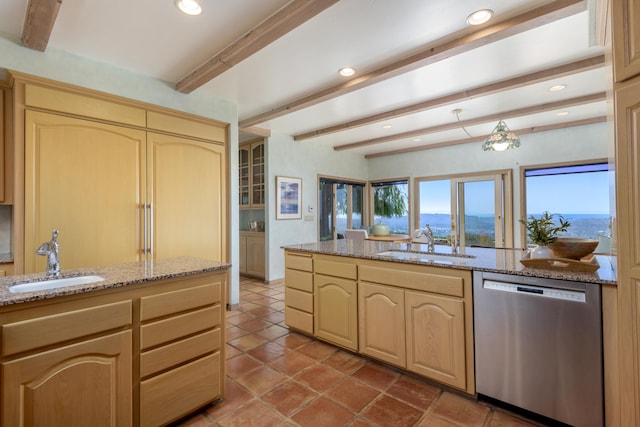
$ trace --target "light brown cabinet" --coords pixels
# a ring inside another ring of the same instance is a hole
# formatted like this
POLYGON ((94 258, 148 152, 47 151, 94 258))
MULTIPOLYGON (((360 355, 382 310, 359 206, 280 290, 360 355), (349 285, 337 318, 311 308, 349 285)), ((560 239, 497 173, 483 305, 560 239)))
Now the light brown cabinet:
POLYGON ((313 335, 314 331, 314 303, 313 270, 313 257, 312 253, 297 252, 289 250, 285 250, 285 322, 288 327, 313 335))
MULTIPOLYGON (((65 268, 115 264, 146 259, 162 259, 177 256, 195 256, 226 262, 226 154, 221 126, 178 114, 151 111, 27 83, 17 87, 25 93, 24 172, 25 199, 23 252, 17 248, 17 257, 24 258, 24 272, 44 271, 45 260, 34 253, 42 242, 49 240, 53 229, 60 230, 61 265, 65 268), (35 107, 51 111, 32 111, 35 107)), ((20 224, 15 233, 20 241, 20 224)))
POLYGON ((317 337, 354 351, 358 350, 358 326, 357 267, 355 263, 342 257, 315 255, 314 260, 314 335, 317 337))
POLYGON ((241 208, 263 208, 265 196, 265 148, 264 139, 250 143, 244 144, 239 147, 239 204, 241 208))
POLYGON ((263 279, 265 276, 265 267, 266 263, 265 256, 265 240, 264 233, 260 232, 240 232, 239 239, 239 243, 240 253, 239 270, 241 274, 263 279))
POLYGON ((45 425, 56 426, 79 425, 155 426, 170 423, 222 397, 224 389, 224 305, 228 272, 222 271, 165 280, 70 296, 0 307, 0 425, 9 427, 17 424, 27 426, 45 425))
POLYGON ((384 262, 367 261, 359 266, 359 320, 360 352, 450 386, 473 393, 475 389, 473 370, 473 351, 471 274, 467 271, 425 266, 420 267, 384 262))

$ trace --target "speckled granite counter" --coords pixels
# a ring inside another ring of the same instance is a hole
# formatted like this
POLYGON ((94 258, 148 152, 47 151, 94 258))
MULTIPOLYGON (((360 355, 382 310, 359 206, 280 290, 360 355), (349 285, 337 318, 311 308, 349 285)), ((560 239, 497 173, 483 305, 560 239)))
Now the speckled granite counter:
MULTIPOLYGON (((472 256, 468 258, 462 257, 454 261, 428 262, 406 259, 400 259, 377 255, 381 252, 392 250, 407 250, 407 244, 372 241, 366 240, 362 241, 342 239, 338 240, 285 246, 284 248, 306 252, 406 263, 430 265, 460 269, 495 272, 508 274, 601 284, 616 285, 617 281, 616 270, 616 256, 595 255, 600 266, 596 272, 589 273, 529 268, 520 263, 520 259, 525 255, 527 251, 510 249, 468 248, 461 248, 460 254, 472 256)), ((428 251, 426 245, 413 243, 411 247, 411 251, 422 252, 428 251)), ((447 246, 435 246, 435 253, 450 254, 452 250, 447 246)))
POLYGON ((34 292, 12 293, 9 289, 10 285, 45 280, 44 273, 5 277, 0 279, 0 306, 7 305, 68 295, 84 293, 103 289, 134 285, 146 282, 228 269, 231 265, 210 260, 188 257, 178 257, 169 259, 135 263, 130 263, 99 267, 62 271, 62 277, 68 277, 90 275, 98 275, 104 277, 105 281, 82 285, 69 286, 61 288, 34 292))

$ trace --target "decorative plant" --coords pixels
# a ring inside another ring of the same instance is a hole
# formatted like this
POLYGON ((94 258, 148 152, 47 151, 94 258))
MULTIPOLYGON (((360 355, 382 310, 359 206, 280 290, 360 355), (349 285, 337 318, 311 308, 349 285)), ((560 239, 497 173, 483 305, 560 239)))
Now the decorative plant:
POLYGON ((570 225, 571 225, 569 221, 565 220, 563 216, 558 214, 551 214, 545 210, 540 218, 536 218, 532 215, 525 219, 520 219, 519 222, 524 225, 528 232, 528 237, 531 242, 537 245, 546 246, 556 241, 558 237, 558 233, 565 232, 570 225), (559 224, 556 224, 552 219, 557 216, 559 224))

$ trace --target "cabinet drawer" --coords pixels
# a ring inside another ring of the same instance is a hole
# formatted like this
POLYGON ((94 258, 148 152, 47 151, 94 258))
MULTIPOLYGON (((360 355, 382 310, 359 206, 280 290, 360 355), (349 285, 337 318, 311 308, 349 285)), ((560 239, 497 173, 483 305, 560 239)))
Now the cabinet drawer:
POLYGON ((287 287, 285 290, 285 301, 287 306, 305 311, 311 313, 313 312, 313 294, 311 293, 301 291, 287 287))
POLYGON ((287 252, 285 255, 285 265, 287 269, 292 269, 313 272, 313 261, 312 254, 307 254, 293 253, 287 252))
POLYGON ((185 362, 215 351, 220 349, 221 345, 221 331, 218 327, 217 329, 210 331, 185 339, 142 353, 140 360, 140 376, 145 377, 178 365, 185 362))
POLYGON ((362 281, 385 284, 410 289, 460 297, 464 297, 464 279, 461 277, 449 276, 443 274, 433 273, 427 273, 412 271, 405 271, 397 269, 382 268, 369 266, 359 266, 359 279, 362 281))
POLYGON ((131 301, 123 301, 79 310, 70 311, 3 325, 1 329, 2 341, 2 355, 4 356, 74 339, 93 334, 126 326, 132 324, 131 301))
POLYGON ((213 354, 157 376, 141 382, 140 387, 140 425, 145 426, 159 426, 175 420, 221 397, 221 387, 222 381, 220 369, 220 352, 213 354))
POLYGON ((149 348, 187 336, 209 329, 211 329, 221 324, 221 307, 218 305, 213 307, 209 307, 147 324, 141 326, 141 330, 140 337, 142 350, 149 348))
POLYGON ((99 98, 86 95, 82 95, 67 91, 28 84, 25 87, 25 105, 32 106, 60 112, 67 113, 109 121, 139 126, 145 126, 146 120, 144 109, 134 107, 104 100, 99 98))
POLYGON ((289 307, 285 307, 285 323, 289 326, 296 329, 300 330, 309 334, 313 334, 313 315, 309 313, 301 311, 297 309, 289 307))
POLYGON ((142 321, 164 316, 220 302, 221 294, 221 283, 213 283, 200 286, 193 287, 141 298, 140 316, 142 321))
POLYGON ((285 286, 289 288, 293 288, 304 291, 309 292, 313 292, 313 275, 312 273, 295 270, 287 269, 285 275, 285 286))
POLYGON ((315 262, 315 272, 327 275, 355 280, 357 277, 357 269, 356 264, 345 263, 343 262, 330 261, 322 259, 316 259, 315 262))

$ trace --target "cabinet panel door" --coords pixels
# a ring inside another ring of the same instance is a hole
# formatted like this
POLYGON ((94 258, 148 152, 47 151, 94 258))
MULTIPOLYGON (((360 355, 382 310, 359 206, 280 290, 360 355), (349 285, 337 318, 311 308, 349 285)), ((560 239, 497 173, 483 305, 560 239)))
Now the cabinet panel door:
POLYGON ((31 273, 46 270, 46 257, 34 255, 36 250, 43 242, 50 240, 53 229, 59 229, 60 259, 62 269, 140 261, 142 256, 142 248, 140 223, 141 213, 140 206, 145 197, 144 188, 145 133, 137 130, 27 110, 25 128, 25 273, 31 273))
POLYGON ((336 344, 357 351, 357 286, 355 281, 320 275, 315 275, 314 280, 315 291, 314 302, 314 332, 316 336, 336 344))
POLYGON ((23 425, 32 426, 132 426, 132 386, 131 331, 125 331, 116 334, 44 352, 2 364, 2 405, 1 418, 3 426, 23 425))
POLYGON ((407 291, 405 295, 407 354, 407 369, 435 380, 461 389, 465 389, 466 383, 464 312, 464 304, 462 300, 430 294, 407 291))
POLYGON ((358 291, 359 307, 359 352, 401 367, 406 367, 405 328, 405 319, 404 290, 392 287, 360 282, 358 291))
POLYGON ((620 82, 640 74, 640 29, 638 25, 640 21, 640 0, 612 0, 612 17, 613 55, 614 76, 616 82, 620 82))
POLYGON ((247 236, 246 247, 246 273, 255 276, 264 277, 265 273, 265 241, 264 236, 247 236))
POLYGON ((192 140, 180 137, 148 133, 148 188, 150 193, 148 200, 152 205, 151 235, 152 239, 151 245, 154 259, 162 259, 177 256, 192 256, 226 262, 226 169, 225 147, 219 145, 192 140))

